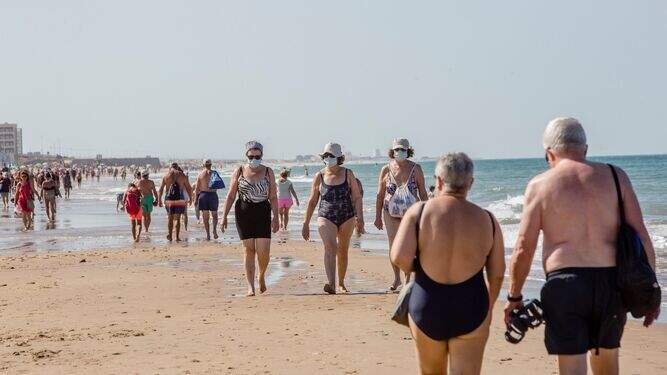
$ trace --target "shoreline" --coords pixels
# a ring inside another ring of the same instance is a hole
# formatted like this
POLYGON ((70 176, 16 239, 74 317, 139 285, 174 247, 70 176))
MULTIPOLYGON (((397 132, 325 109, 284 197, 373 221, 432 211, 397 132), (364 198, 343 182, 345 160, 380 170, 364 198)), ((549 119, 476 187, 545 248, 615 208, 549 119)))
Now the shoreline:
MULTIPOLYGON (((390 271, 387 258, 373 252, 351 247, 347 284, 352 294, 327 296, 321 290, 324 280, 321 246, 317 243, 275 239, 272 244, 272 257, 268 275, 273 278, 267 294, 246 298, 241 246, 201 243, 91 250, 2 255, 0 270, 0 311, 3 316, 0 356, 0 371, 15 373, 50 372, 75 373, 205 373, 398 373, 414 373, 416 364, 409 330, 388 320, 397 295, 385 293, 390 271)), ((500 303, 495 305, 493 322, 484 362, 483 373, 551 373, 557 370, 555 358, 547 356, 542 341, 542 328, 528 332, 523 343, 512 345, 504 342, 500 303)), ((645 330, 637 321, 629 321, 621 349, 621 373, 658 373, 667 371, 667 325, 659 324, 645 330)))

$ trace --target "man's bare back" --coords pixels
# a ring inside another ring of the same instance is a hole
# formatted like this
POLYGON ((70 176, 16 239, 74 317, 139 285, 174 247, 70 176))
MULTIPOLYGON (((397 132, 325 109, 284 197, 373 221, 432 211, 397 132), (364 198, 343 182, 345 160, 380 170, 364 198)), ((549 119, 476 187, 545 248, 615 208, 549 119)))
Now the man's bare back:
POLYGON ((539 223, 544 234, 542 253, 544 270, 548 272, 567 267, 608 267, 615 266, 615 242, 620 219, 615 186, 610 167, 604 164, 585 161, 563 160, 555 167, 535 177, 530 183, 526 192, 526 214, 538 220, 524 220, 523 223, 539 223))
POLYGON ((199 174, 197 178, 196 185, 196 191, 199 192, 208 192, 215 191, 210 189, 209 190, 209 186, 211 175, 211 170, 207 169, 203 169, 199 174))
POLYGON ((143 196, 154 195, 155 189, 155 184, 152 180, 148 179, 143 179, 143 178, 138 181, 137 185, 142 195, 143 196))

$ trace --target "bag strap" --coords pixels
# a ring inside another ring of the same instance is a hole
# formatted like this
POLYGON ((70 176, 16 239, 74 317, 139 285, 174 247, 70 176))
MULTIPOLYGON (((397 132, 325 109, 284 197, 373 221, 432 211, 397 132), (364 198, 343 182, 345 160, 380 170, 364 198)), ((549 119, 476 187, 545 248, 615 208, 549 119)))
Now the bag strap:
POLYGON ((610 164, 606 164, 610 167, 614 180, 619 208, 621 222, 624 223, 625 221, 625 215, 624 204, 623 200, 619 181, 617 173, 614 166, 610 164))

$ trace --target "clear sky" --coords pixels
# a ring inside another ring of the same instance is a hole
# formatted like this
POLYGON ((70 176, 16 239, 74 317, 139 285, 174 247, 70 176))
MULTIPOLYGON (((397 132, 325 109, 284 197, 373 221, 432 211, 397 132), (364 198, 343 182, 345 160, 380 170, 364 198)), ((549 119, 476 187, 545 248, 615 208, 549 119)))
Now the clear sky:
POLYGON ((542 156, 541 133, 548 120, 561 114, 578 117, 587 129, 591 154, 666 153, 667 144, 667 1, 284 1, 0 1, 0 122, 17 122, 24 130, 24 151, 60 151, 76 155, 158 155, 162 157, 240 157, 245 140, 256 138, 264 143, 267 157, 286 157, 319 151, 328 140, 335 140, 354 153, 369 154, 376 148, 387 149, 392 138, 409 137, 420 157, 458 150, 485 158, 542 156))

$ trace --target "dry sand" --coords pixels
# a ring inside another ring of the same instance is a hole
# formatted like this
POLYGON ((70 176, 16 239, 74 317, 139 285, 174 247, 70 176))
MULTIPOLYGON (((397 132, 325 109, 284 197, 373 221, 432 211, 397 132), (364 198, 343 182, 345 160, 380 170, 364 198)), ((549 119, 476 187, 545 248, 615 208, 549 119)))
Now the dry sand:
MULTIPOLYGON (((324 278, 320 245, 316 243, 274 241, 270 278, 274 280, 267 294, 251 298, 244 297, 245 287, 240 246, 213 244, 181 244, 155 248, 146 243, 126 249, 60 253, 31 253, 0 257, 0 372, 15 374, 29 373, 144 374, 200 373, 279 374, 403 374, 416 372, 413 345, 408 329, 389 321, 389 315, 397 295, 383 293, 390 280, 389 259, 358 249, 351 249, 348 287, 353 292, 348 295, 325 296, 321 291, 324 278)), ((522 344, 512 346, 504 341, 499 306, 496 306, 491 337, 487 346, 483 373, 544 374, 556 373, 555 358, 546 355, 542 342, 543 330, 530 331, 522 344)), ((667 374, 667 331, 663 324, 646 329, 633 322, 626 328, 621 359, 623 374, 667 374)))

